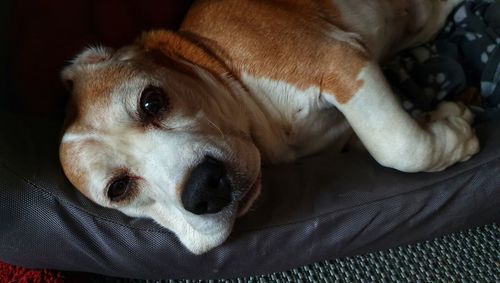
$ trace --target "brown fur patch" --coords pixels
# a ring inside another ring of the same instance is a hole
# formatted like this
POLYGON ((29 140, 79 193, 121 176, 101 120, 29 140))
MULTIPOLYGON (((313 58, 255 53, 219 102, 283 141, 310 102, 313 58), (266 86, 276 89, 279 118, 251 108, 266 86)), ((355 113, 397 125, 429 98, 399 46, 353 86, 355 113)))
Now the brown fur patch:
MULTIPOLYGON (((95 130, 95 121, 101 119, 105 119, 107 112, 102 110, 107 108, 111 102, 111 93, 116 86, 129 79, 133 76, 132 71, 128 67, 117 65, 113 65, 105 68, 101 68, 94 66, 76 66, 74 71, 79 79, 73 81, 72 95, 68 105, 67 116, 64 127, 64 131, 69 131, 75 134, 89 133, 95 130), (90 70, 77 68, 94 68, 90 70), (102 118, 98 117, 102 114, 102 118)), ((81 153, 82 149, 90 144, 94 144, 98 142, 92 139, 88 140, 71 142, 62 142, 60 149, 60 159, 67 177, 75 187, 82 189, 88 188, 85 177, 87 173, 77 166, 75 161, 81 153)))
POLYGON ((162 52, 166 57, 182 59, 193 63, 216 74, 222 74, 230 72, 224 65, 214 57, 210 56, 202 47, 182 36, 173 32, 164 30, 155 30, 143 34, 139 41, 139 45, 141 46, 148 52, 157 50, 162 52))
POLYGON ((77 188, 84 189, 88 188, 86 176, 88 172, 82 170, 77 166, 75 166, 74 161, 75 157, 78 156, 80 149, 82 145, 78 144, 77 146, 74 142, 65 142, 60 145, 59 153, 61 164, 65 174, 73 185, 77 188))
MULTIPOLYGON (((72 99, 78 106, 71 110, 77 113, 71 113, 75 120, 86 119, 86 118, 97 119, 96 115, 104 115, 108 114, 102 111, 102 109, 107 109, 111 102, 111 93, 115 87, 132 78, 133 78, 133 72, 130 68, 123 65, 111 65, 104 68, 100 68, 96 67, 93 71, 80 71, 78 80, 75 80, 72 93, 72 99), (93 111, 95 109, 98 111, 93 111)), ((84 120, 79 125, 86 125, 84 120)), ((82 67, 86 69, 91 67, 82 67)))
POLYGON ((231 92, 235 91, 230 85, 231 81, 235 82, 240 86, 242 90, 247 91, 245 87, 226 64, 225 60, 220 56, 221 52, 216 52, 204 44, 205 39, 189 32, 175 33, 171 31, 163 30, 155 30, 143 34, 137 44, 144 49, 146 54, 153 57, 154 61, 163 65, 182 72, 192 77, 200 77, 193 68, 180 60, 189 62, 211 73, 218 82, 225 86, 231 92))
POLYGON ((224 50, 225 61, 236 74, 246 72, 258 78, 263 77, 274 80, 284 81, 293 85, 302 90, 314 86, 319 87, 322 92, 333 94, 339 103, 347 103, 364 83, 356 79, 368 60, 366 54, 347 43, 333 38, 328 34, 344 27, 339 12, 331 0, 313 1, 314 0, 262 1, 245 0, 239 1, 213 1, 201 0, 193 6, 181 28, 182 32, 189 32, 211 40, 206 42, 212 50, 224 50))

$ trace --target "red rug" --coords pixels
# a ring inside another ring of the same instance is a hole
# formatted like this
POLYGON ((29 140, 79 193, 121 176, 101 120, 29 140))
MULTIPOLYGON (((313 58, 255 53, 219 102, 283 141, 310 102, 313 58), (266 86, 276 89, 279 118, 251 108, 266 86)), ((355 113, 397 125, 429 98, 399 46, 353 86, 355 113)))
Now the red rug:
POLYGON ((77 283, 100 282, 107 278, 106 277, 94 274, 77 272, 65 272, 43 269, 28 269, 0 262, 0 283, 61 283, 66 282, 77 283))
POLYGON ((65 281, 62 273, 54 271, 46 270, 28 269, 15 266, 7 264, 0 262, 0 283, 38 283, 60 283, 65 281))

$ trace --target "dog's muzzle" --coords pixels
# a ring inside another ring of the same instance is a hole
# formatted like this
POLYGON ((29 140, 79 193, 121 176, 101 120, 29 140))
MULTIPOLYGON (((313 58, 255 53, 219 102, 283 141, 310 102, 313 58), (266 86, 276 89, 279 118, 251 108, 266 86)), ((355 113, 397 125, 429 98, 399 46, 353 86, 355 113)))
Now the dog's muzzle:
POLYGON ((232 199, 231 194, 231 185, 228 179, 224 165, 222 162, 214 158, 208 156, 193 169, 187 181, 181 196, 182 204, 186 210, 197 215, 212 214, 222 211, 225 207, 229 205, 232 199))

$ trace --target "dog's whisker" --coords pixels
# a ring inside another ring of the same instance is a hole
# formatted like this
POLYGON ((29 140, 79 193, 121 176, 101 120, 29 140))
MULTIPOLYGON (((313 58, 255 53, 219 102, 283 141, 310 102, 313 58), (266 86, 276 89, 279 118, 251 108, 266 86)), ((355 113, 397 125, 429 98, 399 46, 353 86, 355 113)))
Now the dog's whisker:
POLYGON ((225 141, 225 136, 223 131, 219 128, 221 127, 219 127, 209 119, 207 117, 207 120, 211 126, 217 130, 220 134, 223 140, 224 139, 225 141))

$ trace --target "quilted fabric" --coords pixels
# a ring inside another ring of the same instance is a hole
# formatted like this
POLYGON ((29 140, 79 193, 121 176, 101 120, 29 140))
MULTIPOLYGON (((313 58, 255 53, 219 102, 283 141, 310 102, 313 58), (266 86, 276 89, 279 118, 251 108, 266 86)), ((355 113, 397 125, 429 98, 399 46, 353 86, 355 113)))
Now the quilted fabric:
POLYGON ((434 41, 419 47, 403 52, 387 64, 385 72, 391 84, 401 98, 404 108, 416 118, 426 111, 434 109, 439 102, 445 100, 458 100, 470 105, 477 115, 487 110, 500 110, 500 79, 500 1, 490 0, 473 1, 464 1, 449 18, 443 30, 434 41))

